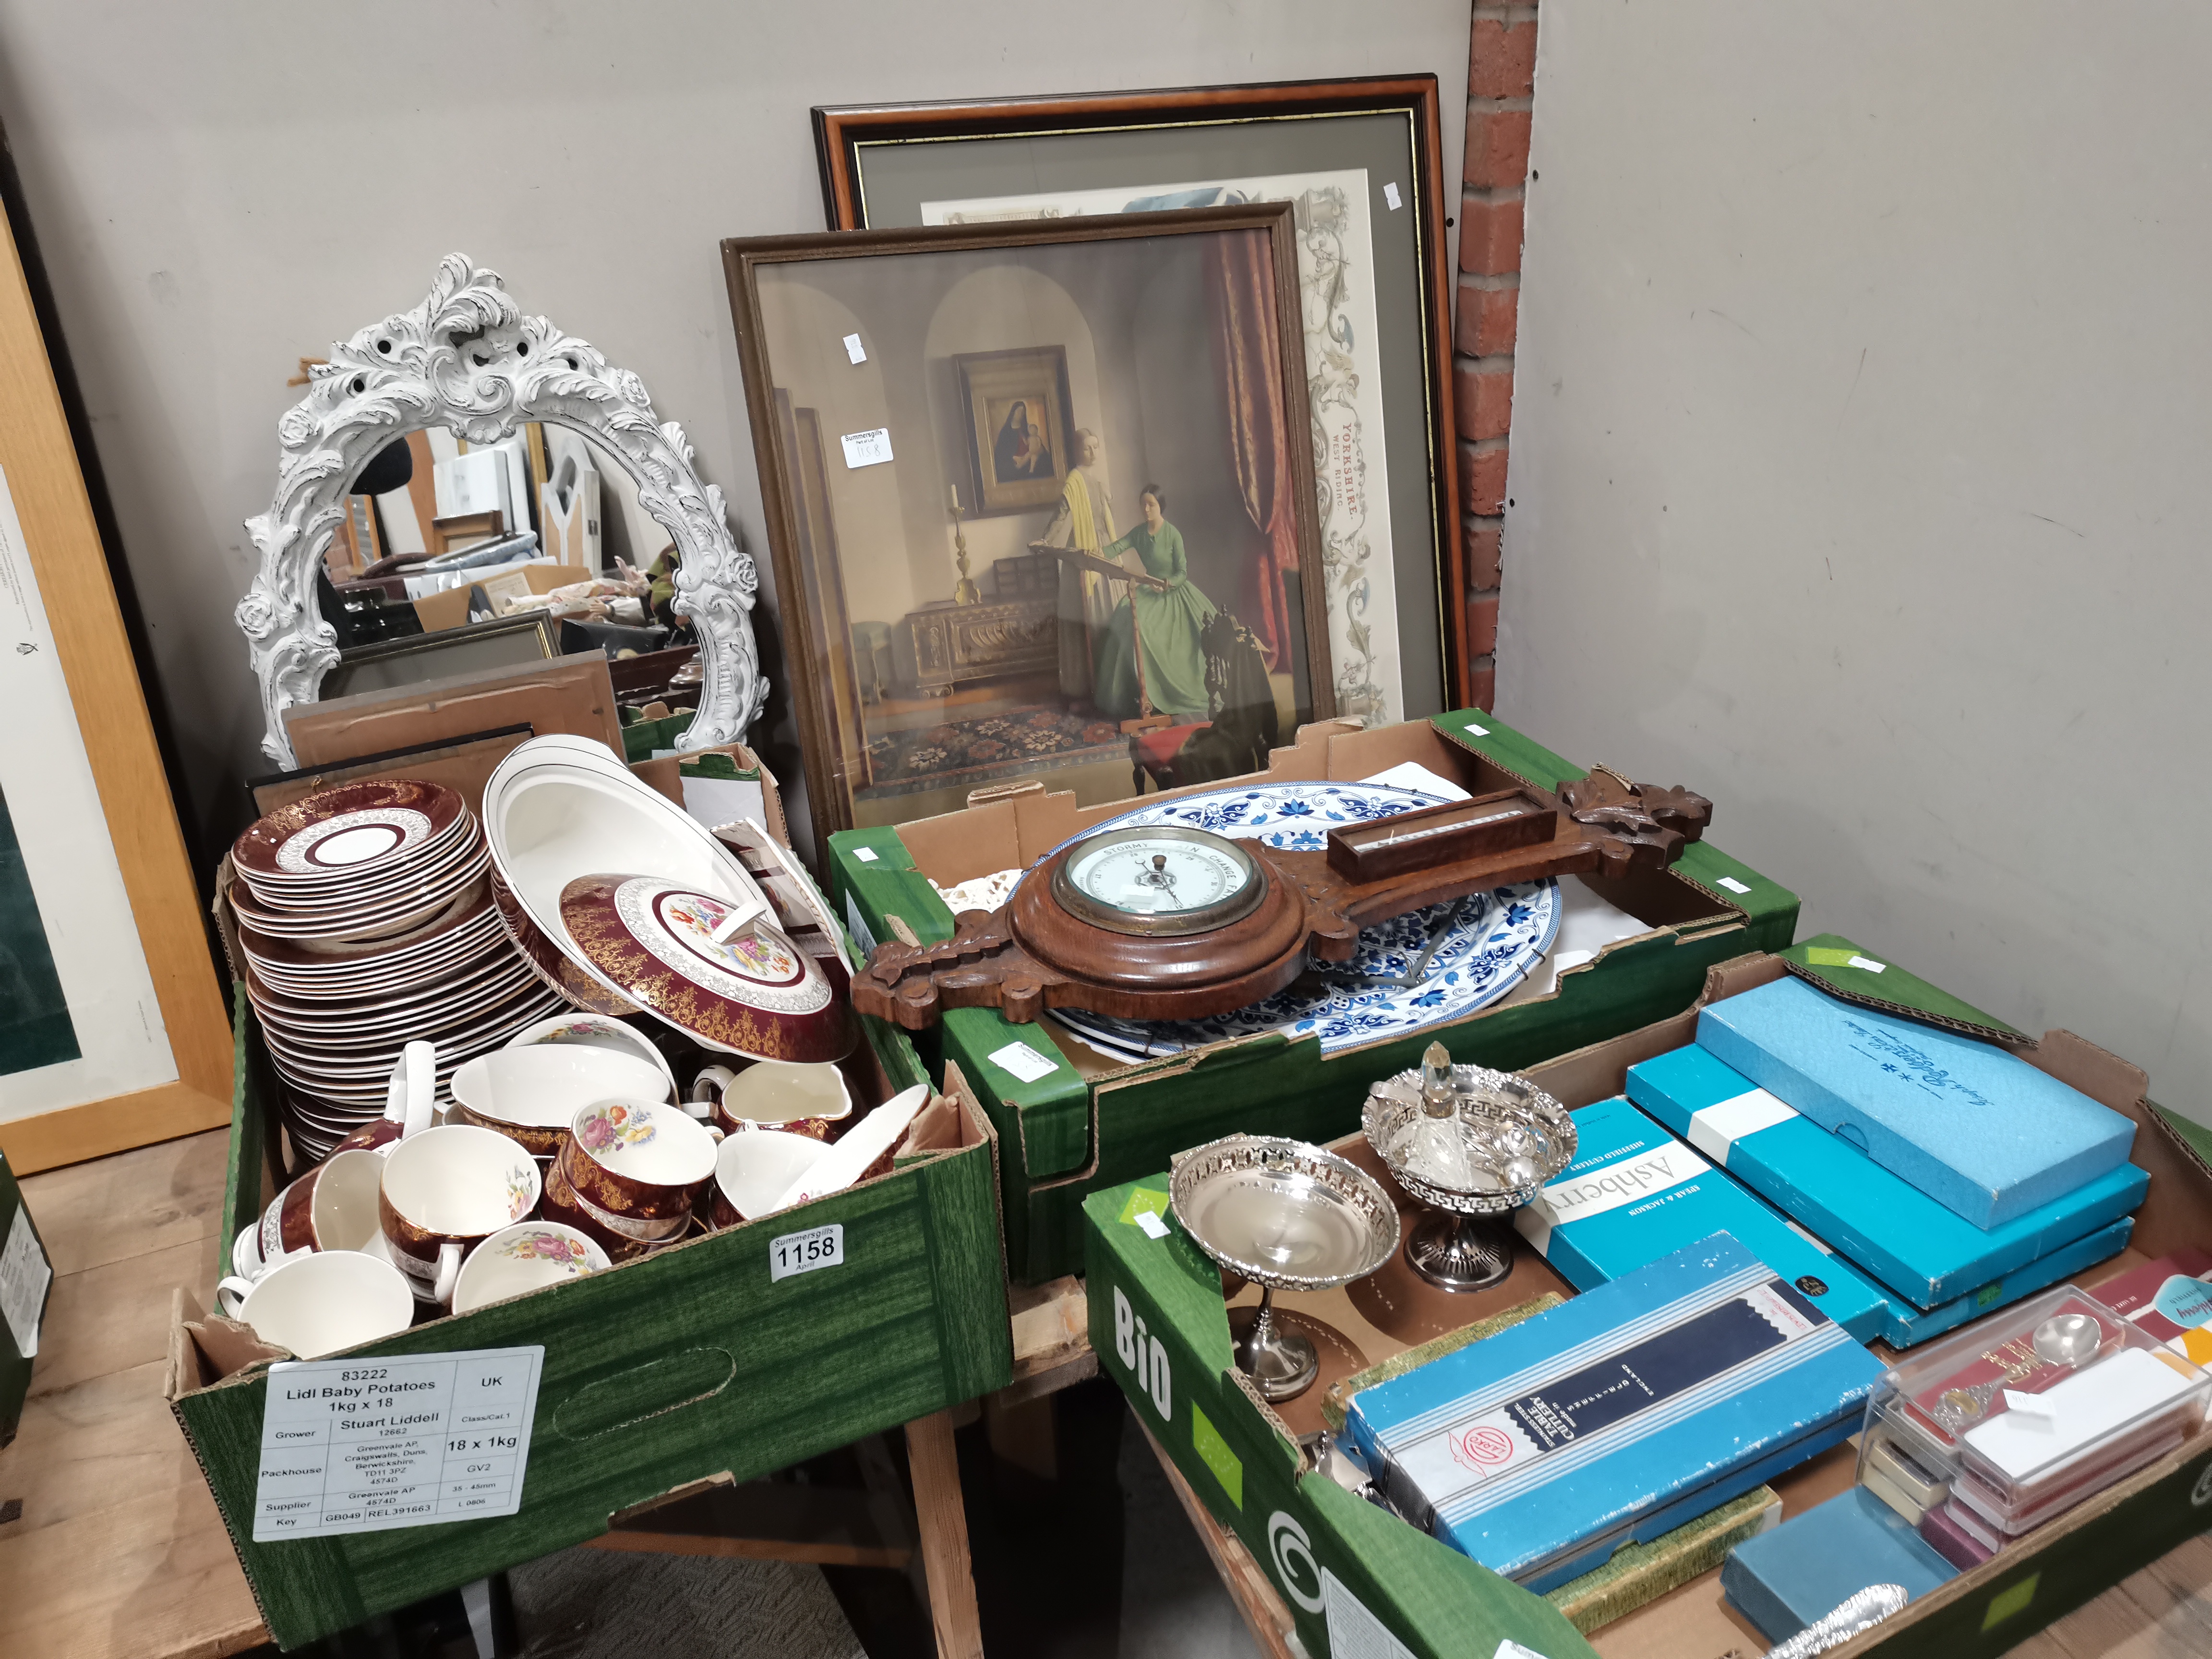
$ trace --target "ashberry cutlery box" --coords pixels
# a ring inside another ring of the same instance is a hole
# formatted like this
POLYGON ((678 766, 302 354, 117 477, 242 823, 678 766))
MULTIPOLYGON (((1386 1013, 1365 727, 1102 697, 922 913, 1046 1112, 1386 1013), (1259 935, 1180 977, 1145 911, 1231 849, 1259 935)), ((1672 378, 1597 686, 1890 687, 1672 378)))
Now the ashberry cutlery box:
POLYGON ((2135 1126, 2002 1048, 1852 1005, 1791 977, 1709 1009, 1699 1018, 1698 1045, 1979 1228, 1995 1228, 2051 1202, 2125 1162, 2135 1126))
POLYGON ((1727 1158, 1709 1164, 1695 1143, 1686 1146, 1660 1126, 1674 1122, 1663 1110, 1646 1114, 1633 1103, 1639 1079, 1693 1048, 1630 1069, 1630 1097, 1599 1102, 1573 1113, 1582 1139, 1576 1161, 1514 1217, 1516 1230, 1579 1290, 1606 1284, 1712 1231, 1728 1231, 1790 1279, 1824 1313, 1863 1342, 1879 1340, 1900 1348, 1920 1343, 2113 1256, 2127 1244, 2148 1176, 2132 1166, 2108 1215, 2052 1240, 2046 1250, 1965 1285, 1945 1302, 1922 1307, 1832 1249, 1803 1214, 1774 1209, 1739 1181, 1727 1158))
POLYGON ((1978 1229, 1838 1136, 1796 1112, 1701 1048, 1693 1044, 1631 1068, 1628 1097, 1650 1115, 1832 1248, 1921 1309, 1932 1309, 2045 1258, 2132 1212, 2142 1201, 2148 1176, 2132 1164, 2123 1164, 1994 1230, 1978 1229))
MULTIPOLYGON (((538 1346, 544 1349, 519 1513, 338 1536, 255 1542, 252 1534, 269 1370, 203 1345, 198 1310, 183 1308, 171 1334, 167 1394, 216 1498, 266 1626, 283 1648, 313 1641, 380 1613, 605 1533, 612 1519, 702 1484, 743 1482, 1006 1386, 1012 1378, 1012 1335, 999 1213, 996 1133, 955 1064, 890 1173, 827 1197, 516 1298, 416 1325, 404 1334, 348 1352, 361 1358, 538 1346), (775 1243, 835 1224, 842 1230, 840 1265, 777 1276, 775 1243)), ((257 1218, 276 1189, 278 1083, 241 984, 234 993, 235 1090, 222 1249, 257 1218)), ((911 1042, 896 1028, 864 1018, 865 1042, 844 1066, 857 1103, 875 1104, 928 1078, 911 1042)))
MULTIPOLYGON (((1016 1024, 993 1008, 953 1010, 915 1040, 932 1069, 957 1060, 1000 1133, 1008 1260, 1013 1279, 1032 1284, 1081 1270, 1085 1195, 1161 1168, 1174 1152, 1222 1134, 1249 1129, 1324 1141, 1355 1128, 1368 1080, 1414 1065, 1430 1041, 1443 1041, 1457 1060, 1516 1069, 1683 1010, 1696 998, 1708 967, 1749 950, 1780 950, 1797 924, 1797 896, 1725 854, 1709 839, 1691 844, 1674 866, 1589 884, 1650 931, 1617 941, 1562 975, 1552 994, 1493 1004, 1462 1020, 1322 1055, 1317 1040, 1270 1034, 1212 1044, 1141 1063, 1115 1064, 1079 1043, 1056 1042, 1050 1023, 1016 1024)), ((843 831, 831 837, 830 897, 863 946, 882 940, 933 941, 951 936, 954 917, 934 890, 1031 863, 1081 830, 1130 810, 1134 799, 1085 808, 1034 781, 994 794, 978 791, 967 811, 893 827, 843 831)), ((1587 774, 1482 711, 1464 711, 1368 732, 1347 721, 1305 726, 1292 746, 1273 751, 1267 773, 1200 784, 1174 795, 1218 790, 1242 781, 1361 779, 1413 762, 1477 794, 1532 783, 1548 789, 1587 774)), ((1724 799, 1715 809, 1724 836, 1729 807, 1724 799)), ((1698 787, 1698 778, 1645 780, 1698 787)))
MULTIPOLYGON (((1506 1641, 1547 1659, 1701 1659, 1758 1650, 1757 1641, 1725 1607, 1717 1567, 1582 1636, 1553 1605, 1373 1504, 1313 1464, 1298 1437, 1324 1426, 1320 1403, 1310 1397, 1268 1407, 1234 1369, 1222 1273, 1173 1224, 1164 1162, 1152 1172, 1092 1194, 1084 1204, 1091 1334, 1102 1364, 1213 1518, 1245 1544, 1314 1659, 1405 1653, 1419 1659, 1490 1659, 1506 1641), (1164 1214, 1164 1237, 1144 1221, 1164 1214)), ((1853 1659, 1990 1659, 2212 1524, 2212 1433, 2200 1435, 1975 1568, 1931 1589, 1844 1650, 1853 1659)), ((2069 1032, 2056 1030, 2021 1051, 2027 1062, 2127 1117, 2137 1127, 2132 1154, 2149 1177, 2128 1249, 2072 1276, 2085 1289, 2212 1237, 2212 1133, 2169 1117, 2148 1102, 2143 1073, 2069 1032)), ((1440 1337, 1444 1321, 1480 1323, 1547 1291, 1571 1297, 1574 1287, 1525 1249, 1504 1285, 1472 1296, 1429 1292, 1395 1261, 1368 1282, 1327 1292, 1276 1294, 1277 1311, 1324 1324, 1348 1349, 1335 1360, 1349 1375, 1440 1337)), ((1630 1066, 1692 1042, 1698 1018, 1693 1008, 1528 1068, 1539 1082, 1572 1109, 1622 1094, 1630 1066)), ((1791 1517, 1846 1491, 1855 1477, 1848 1443, 1768 1480, 1791 1517)), ((1796 973, 1840 990, 1799 945, 1789 962, 1754 953, 1716 966, 1700 999, 1706 1003, 1796 973)), ((1356 1135, 1336 1147, 1379 1174, 1379 1164, 1356 1135)), ((1902 1006, 1899 981, 1887 975, 1875 994, 1902 1006)), ((1968 1009, 1956 1029, 1989 1029, 1968 1009)))

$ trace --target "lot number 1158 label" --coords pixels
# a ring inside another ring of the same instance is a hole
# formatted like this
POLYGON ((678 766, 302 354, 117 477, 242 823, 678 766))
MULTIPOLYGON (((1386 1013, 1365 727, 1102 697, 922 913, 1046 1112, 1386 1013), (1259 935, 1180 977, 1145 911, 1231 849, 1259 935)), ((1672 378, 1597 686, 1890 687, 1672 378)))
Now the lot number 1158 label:
POLYGON ((832 1224, 819 1228, 776 1237, 770 1244, 771 1283, 797 1274, 843 1265, 845 1260, 842 1224, 832 1224))

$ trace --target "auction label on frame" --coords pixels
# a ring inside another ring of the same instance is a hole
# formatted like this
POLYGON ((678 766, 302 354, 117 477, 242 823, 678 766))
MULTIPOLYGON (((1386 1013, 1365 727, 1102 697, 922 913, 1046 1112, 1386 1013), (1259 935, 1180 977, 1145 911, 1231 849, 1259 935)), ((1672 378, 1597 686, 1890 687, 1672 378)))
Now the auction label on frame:
POLYGON ((848 469, 855 469, 889 462, 894 459, 887 428, 880 428, 867 431, 842 435, 841 440, 848 469))
POLYGON ((545 1349, 531 1346, 416 1356, 277 1364, 270 1370, 252 1537, 258 1542, 387 1529, 518 1512, 545 1349))

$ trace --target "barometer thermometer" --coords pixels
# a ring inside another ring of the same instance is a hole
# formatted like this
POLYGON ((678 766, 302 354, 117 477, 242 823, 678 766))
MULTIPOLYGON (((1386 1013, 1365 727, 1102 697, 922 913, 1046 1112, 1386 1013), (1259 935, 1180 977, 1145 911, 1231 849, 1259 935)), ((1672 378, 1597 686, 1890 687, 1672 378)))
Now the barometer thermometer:
POLYGON ((1613 876, 1671 863, 1710 821, 1711 802, 1684 789, 1641 787, 1602 769, 1553 793, 1526 785, 1330 831, 1324 849, 1288 850, 1181 826, 1133 826, 1102 831, 1060 847, 1027 873, 999 910, 962 912, 952 939, 929 945, 882 944, 852 986, 855 1007, 914 1030, 927 1027, 948 1008, 994 1006, 1018 1022, 1058 1006, 1134 1019, 1194 1019, 1245 1007, 1287 987, 1313 959, 1345 962, 1355 954, 1359 929, 1423 907, 1510 884, 1571 873, 1613 876))

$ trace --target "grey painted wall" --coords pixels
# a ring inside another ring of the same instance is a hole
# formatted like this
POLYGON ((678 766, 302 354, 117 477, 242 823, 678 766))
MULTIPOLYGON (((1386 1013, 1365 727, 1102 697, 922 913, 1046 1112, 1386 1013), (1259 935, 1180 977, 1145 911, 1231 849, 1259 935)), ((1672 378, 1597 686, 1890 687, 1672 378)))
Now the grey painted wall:
MULTIPOLYGON (((254 565, 241 521, 266 507, 274 484, 275 427, 297 358, 422 298, 441 255, 459 248, 502 273, 518 300, 641 374, 664 417, 681 421, 771 585, 743 392, 716 248, 719 238, 823 228, 810 106, 1430 70, 1443 82, 1447 173, 1458 171, 1469 24, 1468 0, 1401 0, 1353 14, 1320 0, 1124 0, 1109 9, 1019 14, 972 0, 867 4, 679 0, 648 6, 460 0, 324 7, 246 0, 216 7, 0 0, 0 109, 52 279, 152 637, 157 684, 178 727, 199 825, 221 830, 237 816, 236 778, 258 767, 258 702, 230 612, 254 565)), ((789 700, 776 696, 770 720, 788 738, 789 700)))
POLYGON ((2212 436, 2212 316, 2203 275, 2212 264, 2212 109, 2201 91, 2212 12, 2166 3, 2079 9, 2048 0, 1961 0, 1918 8, 1748 0, 1547 0, 1540 38, 1501 623, 1499 712, 1563 752, 1701 789, 1718 802, 1715 839, 1805 895, 1808 927, 1838 930, 2032 1031, 2062 1024, 2148 1068, 2156 1098, 2212 1121, 2209 907, 2191 848, 2208 813, 2205 624, 2212 598, 2203 450, 2212 436))

